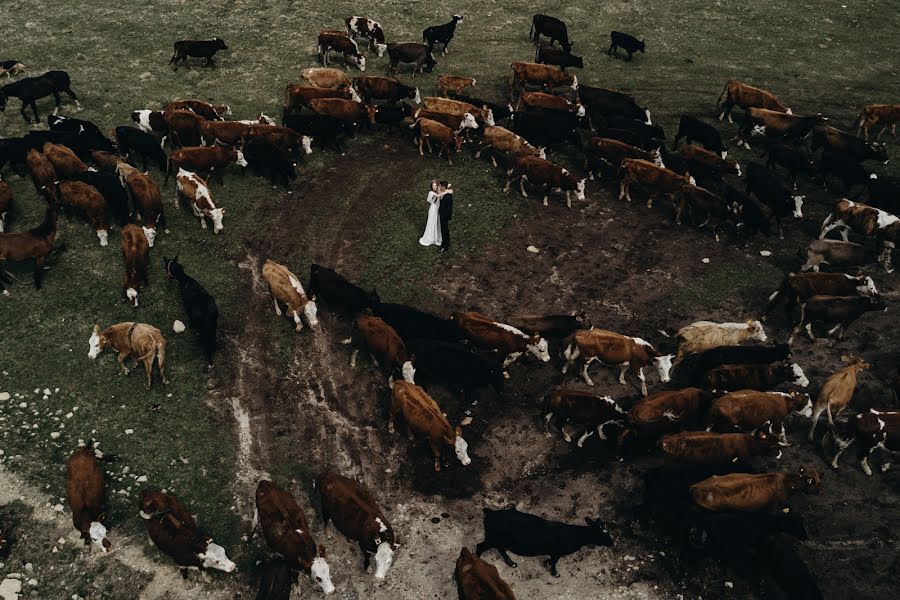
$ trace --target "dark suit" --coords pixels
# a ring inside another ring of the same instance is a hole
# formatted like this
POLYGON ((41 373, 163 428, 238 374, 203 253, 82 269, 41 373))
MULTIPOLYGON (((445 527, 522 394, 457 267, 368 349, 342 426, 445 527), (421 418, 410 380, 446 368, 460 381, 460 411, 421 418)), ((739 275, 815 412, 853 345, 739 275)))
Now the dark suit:
POLYGON ((452 192, 447 192, 440 200, 439 213, 442 241, 441 248, 449 250, 450 245, 450 236, 449 223, 452 219, 453 207, 453 196, 452 192))

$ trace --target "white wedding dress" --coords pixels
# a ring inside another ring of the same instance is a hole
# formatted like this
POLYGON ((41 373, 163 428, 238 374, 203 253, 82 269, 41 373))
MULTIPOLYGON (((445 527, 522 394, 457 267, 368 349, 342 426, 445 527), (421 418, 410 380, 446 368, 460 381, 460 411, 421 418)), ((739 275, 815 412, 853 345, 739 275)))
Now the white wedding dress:
POLYGON ((440 225, 439 212, 440 198, 435 192, 430 191, 427 197, 427 201, 430 205, 428 212, 426 226, 423 235, 419 240, 419 243, 424 246, 437 245, 441 245, 442 239, 440 225))

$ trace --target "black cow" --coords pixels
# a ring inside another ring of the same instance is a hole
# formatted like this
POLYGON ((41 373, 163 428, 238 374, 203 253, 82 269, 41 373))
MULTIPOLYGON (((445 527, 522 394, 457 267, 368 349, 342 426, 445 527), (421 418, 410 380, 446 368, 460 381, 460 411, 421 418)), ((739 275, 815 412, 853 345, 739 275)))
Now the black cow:
POLYGON ((476 391, 485 387, 492 387, 498 396, 502 394, 505 381, 502 369, 472 352, 462 344, 437 340, 414 339, 406 342, 406 350, 415 367, 417 379, 423 380, 427 383, 440 383, 452 389, 462 389, 464 401, 471 399, 476 391))
POLYGON ((488 101, 475 97, 459 94, 453 94, 452 98, 469 103, 477 107, 490 109, 494 118, 495 122, 507 119, 513 114, 514 110, 510 103, 501 104, 488 101))
POLYGON ((26 107, 30 106, 35 116, 34 123, 40 122, 36 104, 37 100, 53 95, 57 111, 61 106, 60 92, 64 92, 79 106, 77 97, 71 89, 70 75, 64 71, 49 71, 40 76, 24 78, 0 88, 0 113, 5 110, 9 98, 14 97, 18 98, 23 102, 20 111, 26 122, 31 122, 26 113, 26 107))
POLYGON ((414 78, 417 70, 421 73, 425 71, 432 72, 437 63, 433 56, 431 48, 427 45, 413 42, 407 43, 392 43, 388 44, 388 53, 390 61, 389 74, 393 75, 396 71, 398 64, 413 64, 414 66, 412 74, 414 78))
MULTIPOLYGON (((867 186, 870 180, 878 179, 876 175, 870 172, 856 160, 854 156, 827 146, 823 152, 819 164, 819 168, 823 181, 824 186, 828 189, 828 180, 829 176, 835 177, 841 181, 845 192, 849 192, 853 188, 859 186, 867 186)), ((860 195, 866 188, 862 188, 856 195, 860 195)))
POLYGON ((659 125, 648 124, 642 120, 618 115, 607 115, 603 117, 603 121, 606 127, 613 129, 627 130, 638 135, 642 138, 664 140, 666 136, 663 128, 659 125))
POLYGON ((773 218, 772 211, 766 206, 754 198, 727 184, 716 182, 712 187, 729 205, 736 206, 739 217, 738 231, 749 237, 758 233, 762 233, 767 237, 772 234, 772 222, 773 218))
POLYGON ((101 131, 99 127, 90 121, 64 116, 48 115, 47 120, 50 131, 66 135, 70 141, 66 145, 82 158, 88 158, 91 150, 99 150, 109 152, 115 152, 116 148, 113 142, 101 131))
POLYGON ((73 176, 72 180, 82 182, 92 186, 98 190, 105 199, 109 211, 119 225, 123 227, 129 222, 132 212, 130 206, 128 193, 115 173, 96 171, 86 171, 73 176))
POLYGON ((867 204, 895 215, 900 214, 900 178, 884 176, 880 176, 876 179, 870 179, 868 182, 868 194, 869 198, 867 204))
POLYGON ((173 279, 177 281, 182 299, 182 303, 188 318, 188 326, 199 334, 201 346, 209 369, 213 368, 216 345, 216 338, 218 315, 218 310, 215 300, 203 287, 200 283, 186 274, 176 255, 173 259, 163 258, 166 273, 169 279, 173 279))
POLYGON ((606 54, 613 56, 618 56, 618 48, 621 47, 627 52, 627 56, 626 60, 631 61, 633 53, 638 52, 645 53, 645 44, 644 40, 639 40, 633 36, 622 32, 612 31, 610 35, 611 39, 611 43, 606 54))
POLYGON ((400 106, 379 106, 375 116, 376 124, 392 126, 399 126, 405 118, 412 117, 413 111, 413 107, 406 103, 400 103, 400 106))
POLYGON ((335 271, 314 263, 310 267, 310 277, 308 293, 309 298, 316 298, 335 312, 352 317, 368 309, 376 310, 381 303, 376 289, 368 292, 353 284, 335 271))
POLYGON ((583 58, 572 54, 564 50, 542 44, 537 46, 536 53, 535 62, 541 64, 555 65, 560 67, 564 72, 567 67, 580 68, 584 68, 583 58))
POLYGON ((244 144, 242 151, 250 169, 257 175, 269 177, 271 185, 275 188, 279 181, 283 182, 286 189, 290 190, 290 183, 297 177, 294 163, 290 159, 287 153, 282 149, 263 138, 252 138, 244 144))
MULTIPOLYGON (((324 150, 330 146, 342 154, 344 150, 341 137, 345 135, 350 137, 354 136, 353 124, 349 122, 328 115, 312 114, 300 114, 298 115, 285 115, 282 120, 283 125, 301 134, 310 136, 317 145, 324 150)), ((379 106, 379 113, 376 113, 376 118, 383 108, 379 106)))
POLYGON ((782 166, 788 171, 795 190, 796 186, 797 174, 801 172, 811 175, 815 167, 812 159, 808 153, 803 149, 792 145, 786 144, 779 140, 771 140, 767 146, 768 157, 766 163, 767 167, 775 171, 775 166, 782 166))
POLYGON ((81 134, 88 134, 100 137, 106 137, 96 124, 90 121, 64 116, 52 115, 48 115, 47 120, 48 126, 51 131, 56 131, 81 134))
POLYGON ((174 43, 174 52, 169 62, 177 70, 179 61, 189 67, 188 60, 189 57, 205 59, 204 66, 216 67, 213 58, 219 50, 225 50, 229 49, 223 40, 217 37, 212 40, 182 40, 174 43))
POLYGON ((295 578, 285 560, 281 558, 277 558, 264 563, 261 567, 260 586, 255 600, 289 600, 291 595, 292 586, 295 578))
POLYGON ((526 111, 513 113, 511 120, 511 130, 536 146, 544 146, 567 143, 581 144, 581 139, 578 132, 578 128, 587 128, 587 121, 585 117, 578 117, 576 113, 539 109, 530 109, 526 111))
POLYGON ((723 158, 727 155, 720 134, 716 128, 696 118, 684 115, 680 118, 678 131, 675 138, 674 143, 676 147, 683 137, 689 143, 696 141, 700 143, 709 150, 720 153, 723 158))
POLYGON ((90 134, 81 134, 57 131, 35 130, 27 133, 22 139, 25 146, 41 151, 44 144, 48 142, 67 146, 83 160, 89 160, 91 150, 115 151, 115 147, 108 139, 90 134))
POLYGON ((649 109, 639 106, 632 96, 613 90, 594 87, 581 83, 577 91, 580 102, 590 114, 601 115, 611 115, 640 120, 652 125, 649 109))
POLYGON ((858 163, 867 160, 888 161, 887 149, 883 144, 868 142, 856 136, 829 126, 819 124, 813 129, 812 142, 811 146, 814 152, 823 147, 829 147, 846 153, 854 157, 858 163))
POLYGON ((454 320, 442 318, 402 304, 386 303, 381 303, 375 311, 375 314, 391 326, 404 341, 424 339, 447 341, 461 341, 465 336, 454 320))
POLYGON ((546 339, 566 339, 580 329, 588 329, 592 326, 586 316, 582 315, 536 315, 519 314, 508 316, 503 322, 532 335, 537 334, 546 339))
POLYGON ((162 142, 156 137, 137 128, 129 126, 120 126, 115 128, 115 135, 119 151, 123 155, 133 164, 135 164, 135 158, 132 153, 141 154, 143 169, 146 170, 148 158, 158 166, 160 170, 166 171, 167 157, 163 149, 164 137, 162 142))
POLYGON ((687 355, 683 361, 675 367, 673 374, 692 373, 700 374, 722 365, 731 364, 760 364, 765 365, 788 360, 791 355, 790 345, 784 344, 777 344, 772 346, 722 346, 694 354, 687 355))
POLYGON ((770 208, 778 226, 779 237, 783 239, 782 220, 792 215, 796 218, 802 218, 802 212, 803 196, 795 196, 787 188, 779 177, 759 163, 749 163, 747 167, 747 191, 753 193, 756 198, 770 208))
POLYGON ((423 32, 423 40, 428 46, 429 53, 433 51, 435 43, 440 42, 443 44, 442 54, 447 54, 447 47, 454 35, 456 26, 458 22, 463 20, 463 17, 454 13, 450 22, 442 25, 428 27, 423 32))
POLYGON ((604 524, 598 519, 585 518, 587 526, 580 526, 546 520, 538 516, 511 509, 497 511, 485 508, 484 513, 485 540, 476 545, 476 552, 479 556, 489 549, 495 548, 509 567, 516 567, 516 563, 509 557, 508 552, 523 556, 549 556, 545 563, 554 577, 558 577, 557 564, 560 558, 574 553, 586 546, 613 546, 613 541, 604 524))
POLYGON ((751 389, 762 391, 768 391, 783 383, 805 387, 810 384, 799 365, 788 363, 769 364, 733 364, 716 367, 707 371, 703 379, 703 385, 708 389, 720 392, 751 389))
POLYGON ((540 43, 540 34, 549 38, 551 46, 558 41, 565 52, 570 52, 573 43, 568 37, 567 28, 564 22, 554 17, 540 14, 535 14, 532 20, 532 24, 529 36, 536 43, 540 43))
POLYGON ((25 164, 25 158, 30 147, 23 137, 14 137, 12 138, 0 138, 0 170, 8 163, 14 168, 19 169, 23 168, 25 164))

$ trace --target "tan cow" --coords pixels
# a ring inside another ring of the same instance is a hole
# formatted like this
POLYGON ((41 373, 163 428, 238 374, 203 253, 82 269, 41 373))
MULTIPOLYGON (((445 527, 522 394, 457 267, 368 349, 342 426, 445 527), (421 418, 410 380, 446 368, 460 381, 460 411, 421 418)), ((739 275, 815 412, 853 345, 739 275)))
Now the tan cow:
MULTIPOLYGON (((546 155, 543 148, 534 147, 527 140, 503 127, 499 126, 484 127, 481 144, 474 158, 480 158, 482 152, 486 149, 498 152, 508 157, 513 158, 520 155, 531 155, 546 159, 546 155)), ((492 152, 491 157, 493 165, 497 166, 496 160, 492 152)))
POLYGON ((391 381, 392 393, 388 431, 394 434, 396 417, 401 414, 410 434, 414 433, 427 437, 434 457, 434 470, 440 472, 442 452, 452 448, 462 465, 467 466, 472 463, 467 453, 468 444, 461 436, 461 427, 453 428, 435 401, 421 387, 410 382, 402 381, 391 381))
POLYGON ((446 97, 450 91, 456 94, 461 94, 463 90, 469 87, 476 87, 476 79, 468 77, 453 76, 445 75, 441 75, 437 77, 436 90, 436 94, 446 97))
POLYGON ((104 247, 108 245, 109 217, 105 198, 94 186, 78 181, 60 181, 53 189, 52 193, 58 202, 64 206, 69 206, 84 214, 88 222, 95 230, 101 246, 104 247))
POLYGON ((876 139, 879 140, 886 129, 890 125, 892 136, 896 137, 896 126, 900 119, 900 104, 871 104, 863 107, 862 111, 858 120, 857 136, 860 130, 864 132, 865 139, 868 140, 869 129, 873 126, 881 123, 882 127, 876 139))
POLYGON ((468 548, 463 547, 456 563, 455 576, 459 587, 461 600, 517 600, 511 588, 500 576, 496 567, 473 554, 468 548))
POLYGON ((262 275, 268 285, 274 303, 276 315, 281 316, 281 309, 278 302, 286 305, 286 314, 294 319, 296 326, 296 331, 301 332, 303 325, 300 314, 304 315, 310 327, 318 326, 317 313, 317 306, 314 300, 307 298, 303 287, 298 277, 291 272, 283 265, 267 259, 262 267, 262 275))
POLYGON ((652 162, 641 159, 625 158, 621 164, 620 173, 624 172, 620 185, 619 199, 625 198, 627 201, 631 202, 630 187, 635 183, 648 187, 651 191, 647 201, 648 208, 652 207, 653 199, 660 193, 670 195, 682 191, 687 187, 696 185, 694 178, 689 175, 683 176, 663 167, 658 166, 652 162))
POLYGON ((198 218, 203 229, 207 229, 205 218, 212 220, 214 233, 217 234, 224 229, 222 222, 225 210, 216 206, 213 201, 206 181, 201 178, 195 173, 179 168, 176 178, 176 188, 175 205, 177 209, 180 199, 186 200, 189 204, 194 215, 198 218))
POLYGON ((73 151, 65 146, 48 142, 43 145, 43 153, 52 164, 57 175, 61 179, 71 179, 78 174, 87 171, 88 167, 83 163, 73 151))
POLYGON ((334 89, 349 89, 353 86, 348 76, 341 70, 332 68, 314 67, 301 70, 301 77, 315 86, 334 89))
POLYGON ((467 113, 475 116, 476 120, 482 121, 486 126, 494 126, 495 124, 493 113, 491 109, 486 107, 478 107, 470 103, 452 99, 431 96, 423 98, 423 107, 429 109, 452 114, 463 115, 467 113))
POLYGON ((843 356, 842 360, 848 363, 847 366, 833 374, 826 380, 821 389, 812 411, 811 427, 808 436, 809 441, 813 441, 818 420, 822 413, 826 412, 830 429, 834 432, 834 419, 849 406, 856 386, 858 373, 862 370, 868 369, 870 365, 860 358, 843 356))
POLYGON ((133 307, 138 307, 138 293, 142 284, 148 284, 148 273, 150 265, 149 252, 149 244, 147 238, 140 227, 129 223, 122 228, 121 243, 122 251, 125 267, 124 294, 133 307))
POLYGON ((811 416, 812 404, 809 395, 795 391, 787 393, 779 392, 767 392, 752 390, 739 390, 728 393, 713 401, 709 414, 709 420, 712 427, 726 431, 731 431, 735 429, 752 430, 768 425, 771 432, 777 432, 782 442, 787 443, 784 421, 789 413, 795 413, 805 417, 811 416))
POLYGON ((679 340, 679 345, 674 364, 678 364, 686 354, 697 353, 721 346, 738 345, 742 342, 756 340, 763 342, 768 340, 760 320, 749 320, 745 323, 718 323, 707 321, 697 321, 678 330, 676 336, 679 340))
POLYGON ((595 360, 602 364, 620 367, 619 380, 620 384, 625 385, 625 373, 630 368, 636 372, 641 384, 642 395, 647 396, 647 388, 643 369, 652 363, 656 368, 662 382, 669 382, 672 363, 672 355, 662 355, 650 344, 642 339, 599 329, 577 331, 569 345, 562 353, 567 360, 561 372, 566 373, 569 367, 574 365, 578 357, 583 357, 584 362, 582 376, 587 385, 594 385, 588 374, 588 367, 595 360))
POLYGON ((159 329, 143 323, 131 322, 123 322, 111 326, 101 331, 99 325, 94 325, 93 331, 89 341, 90 348, 88 356, 94 360, 108 346, 118 353, 118 363, 123 373, 127 375, 130 371, 125 362, 128 357, 133 356, 135 360, 135 366, 138 360, 143 362, 147 379, 146 388, 150 389, 152 382, 152 364, 156 360, 163 385, 168 383, 164 371, 167 341, 163 338, 159 329))
POLYGON ((79 531, 86 545, 93 543, 105 554, 112 545, 106 536, 107 530, 103 523, 105 519, 104 502, 105 488, 103 474, 93 448, 82 447, 75 450, 66 461, 67 474, 66 495, 72 515, 73 526, 79 531))
POLYGON ((584 107, 580 104, 572 103, 562 97, 543 92, 523 92, 520 96, 516 107, 517 111, 523 103, 527 108, 534 108, 565 112, 570 112, 574 113, 579 117, 584 117, 586 113, 584 107))
POLYGON ((423 146, 428 146, 429 153, 433 153, 432 140, 440 144, 439 151, 437 156, 440 157, 442 153, 446 153, 448 164, 452 165, 451 149, 457 153, 461 150, 463 141, 462 137, 455 131, 449 127, 436 121, 426 118, 418 118, 411 127, 418 131, 418 144, 420 155, 424 155, 423 146))
POLYGON ((728 80, 717 102, 717 106, 722 105, 722 111, 719 117, 720 122, 727 115, 729 123, 733 123, 731 116, 732 109, 736 105, 746 110, 752 107, 767 109, 790 114, 791 110, 787 108, 769 91, 741 83, 734 80, 728 80))
POLYGON ((524 91, 525 85, 529 84, 551 89, 565 85, 577 91, 578 87, 577 75, 571 73, 567 73, 555 66, 526 62, 512 62, 511 66, 513 73, 511 92, 524 91))
POLYGON ((692 485, 689 489, 695 504, 710 511, 733 511, 740 512, 779 511, 783 509, 788 498, 795 493, 802 492, 810 493, 818 490, 821 481, 818 473, 813 469, 806 470, 801 468, 797 475, 783 472, 763 474, 734 473, 720 476, 715 476, 692 485))

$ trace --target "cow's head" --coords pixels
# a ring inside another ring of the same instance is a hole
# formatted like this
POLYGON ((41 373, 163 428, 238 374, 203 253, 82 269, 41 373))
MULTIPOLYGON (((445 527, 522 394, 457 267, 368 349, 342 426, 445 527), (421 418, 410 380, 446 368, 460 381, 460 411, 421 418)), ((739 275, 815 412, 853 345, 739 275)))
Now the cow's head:
MULTIPOLYGON (((376 538, 377 548, 374 558, 375 560, 375 578, 382 581, 386 576, 393 562, 396 549, 399 548, 399 544, 392 544, 386 541, 381 541, 376 538)), ((386 531, 382 523, 382 528, 386 531)))
POLYGON ((549 362, 550 358, 547 340, 538 335, 533 335, 527 347, 528 351, 532 353, 536 357, 543 362, 549 362))
POLYGON ((811 492, 817 492, 821 482, 821 477, 815 469, 807 469, 802 466, 799 470, 799 474, 803 481, 803 490, 808 493, 811 492))
POLYGON ((462 16, 458 14, 454 14, 452 17, 452 21, 455 23, 459 23, 458 22, 463 20, 463 16, 462 16))
POLYGON ((127 301, 128 300, 132 307, 138 307, 138 290, 134 287, 127 287, 125 293, 127 301))
POLYGON ((240 149, 233 149, 232 159, 238 166, 243 167, 247 167, 248 165, 243 153, 240 149))
POLYGON ((226 555, 224 548, 216 544, 209 538, 205 551, 196 555, 202 562, 202 568, 210 568, 220 570, 228 573, 232 572, 236 569, 236 565, 226 555))
POLYGON ((583 105, 579 104, 576 104, 576 116, 581 117, 585 117, 586 115, 586 111, 583 105))
POLYGON ((361 72, 365 72, 366 59, 361 53, 357 53, 354 57, 356 63, 361 72))
POLYGON ((317 306, 316 302, 312 298, 304 305, 303 312, 304 310, 304 315, 311 328, 318 325, 317 312, 317 306))
POLYGON ((809 381, 806 377, 801 367, 797 363, 792 363, 790 366, 794 378, 793 383, 802 387, 806 387, 809 385, 809 381))
POLYGON ((747 324, 747 330, 749 334, 748 339, 753 340, 757 340, 761 342, 767 342, 767 337, 762 324, 759 320, 750 320, 747 324))
POLYGON ((462 464, 464 466, 471 464, 471 460, 467 452, 468 444, 462 437, 462 432, 461 427, 457 426, 455 429, 454 450, 457 458, 462 464))
POLYGON ((587 517, 585 520, 591 532, 591 544, 597 546, 613 546, 613 541, 604 523, 599 519, 594 519, 587 517))
POLYGON ((322 589, 325 594, 334 593, 335 587, 332 582, 330 574, 330 568, 324 557, 324 550, 321 546, 317 548, 317 557, 312 561, 310 569, 310 578, 316 582, 322 589))
POLYGON ((577 76, 573 74, 572 76, 572 80, 571 89, 577 91, 578 87, 578 83, 577 76))
POLYGON ((108 344, 108 340, 106 336, 101 333, 99 325, 95 324, 93 328, 92 334, 89 339, 89 358, 94 359, 97 357, 108 344))
POLYGON ((217 37, 212 41, 214 41, 217 48, 221 50, 228 50, 229 48, 222 39, 221 39, 217 37))
POLYGON ((795 196, 791 196, 794 203, 793 214, 794 218, 802 218, 802 208, 804 197, 803 195, 799 195, 795 196))
POLYGON ((220 233, 224 228, 222 221, 224 216, 225 208, 218 207, 213 209, 209 210, 209 215, 213 222, 213 227, 215 235, 216 234, 220 233))
POLYGON ((791 391, 789 395, 791 402, 791 407, 793 411, 804 417, 811 417, 813 404, 809 395, 798 391, 791 391))
POLYGON ((669 354, 661 356, 654 357, 653 361, 656 366, 661 382, 666 383, 670 381, 670 373, 672 366, 672 361, 675 355, 669 354))
POLYGON ((112 545, 110 541, 107 538, 107 530, 105 526, 99 522, 91 522, 88 533, 91 541, 93 543, 103 552, 107 552, 112 545))
POLYGON ((142 229, 148 241, 148 245, 152 248, 154 245, 157 232, 155 224, 150 226, 142 226, 142 229))
POLYGON ((214 105, 213 107, 214 111, 218 116, 222 117, 227 116, 232 114, 231 106, 227 105, 214 105))
POLYGON ((378 111, 378 107, 373 104, 369 104, 365 106, 365 107, 368 120, 371 125, 376 125, 376 116, 378 111))
POLYGON ((96 230, 96 234, 98 237, 100 242, 100 246, 103 247, 108 246, 108 231, 104 229, 96 230))
POLYGON ((411 356, 410 359, 403 363, 401 369, 402 375, 404 380, 410 383, 415 383, 414 379, 415 375, 414 360, 416 356, 411 356))
POLYGON ((586 178, 583 178, 576 183, 575 193, 577 200, 584 200, 585 198, 586 178))
POLYGON ((384 53, 387 49, 387 44, 375 42, 374 44, 377 55, 379 58, 383 57, 384 53))
POLYGON ((862 295, 872 296, 875 297, 879 295, 876 287, 872 278, 868 276, 865 276, 860 278, 861 285, 856 288, 858 292, 862 295))
POLYGON ((471 113, 467 112, 463 116, 463 120, 461 125, 461 129, 463 128, 478 129, 478 125, 474 117, 471 113))

